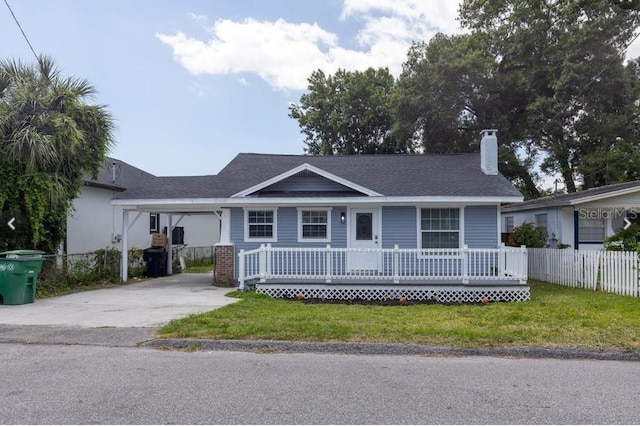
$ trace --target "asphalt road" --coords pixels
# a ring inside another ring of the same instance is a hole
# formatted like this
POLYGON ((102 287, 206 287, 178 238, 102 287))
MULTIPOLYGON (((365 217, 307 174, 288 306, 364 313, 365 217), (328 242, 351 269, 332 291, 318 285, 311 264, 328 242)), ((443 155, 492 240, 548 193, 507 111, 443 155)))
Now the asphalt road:
POLYGON ((26 344, 0 343, 0 423, 9 424, 305 424, 640 424, 640 362, 621 361, 493 358, 489 357, 428 357, 412 355, 349 355, 339 354, 208 351, 184 352, 125 346, 26 344))

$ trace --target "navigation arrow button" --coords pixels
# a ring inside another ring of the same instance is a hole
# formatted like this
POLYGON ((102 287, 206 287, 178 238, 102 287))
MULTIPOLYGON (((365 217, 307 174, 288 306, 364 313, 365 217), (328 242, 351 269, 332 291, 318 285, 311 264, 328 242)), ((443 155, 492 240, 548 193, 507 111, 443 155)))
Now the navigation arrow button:
POLYGON ((12 217, 8 222, 7 224, 11 230, 15 230, 15 226, 13 224, 14 220, 15 222, 15 217, 12 217))
POLYGON ((625 217, 624 220, 625 225, 624 225, 623 229, 625 230, 629 228, 630 227, 632 223, 628 220, 629 219, 625 217))

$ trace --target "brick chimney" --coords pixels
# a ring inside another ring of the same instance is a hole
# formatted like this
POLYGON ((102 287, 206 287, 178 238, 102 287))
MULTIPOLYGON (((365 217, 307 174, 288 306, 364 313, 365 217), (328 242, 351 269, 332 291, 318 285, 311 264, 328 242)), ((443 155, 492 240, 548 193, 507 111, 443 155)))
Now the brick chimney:
POLYGON ((481 132, 480 152, 481 156, 481 170, 487 175, 498 175, 498 164, 497 141, 497 130, 493 129, 486 129, 481 132))

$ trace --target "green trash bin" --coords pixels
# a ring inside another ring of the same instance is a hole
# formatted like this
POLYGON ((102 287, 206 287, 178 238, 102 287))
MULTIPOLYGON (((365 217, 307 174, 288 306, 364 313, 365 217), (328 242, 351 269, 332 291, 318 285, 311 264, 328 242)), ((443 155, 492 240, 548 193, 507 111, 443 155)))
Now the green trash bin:
POLYGON ((0 253, 0 298, 3 304, 10 305, 33 303, 35 299, 37 277, 41 269, 43 260, 42 258, 43 252, 32 250, 14 250, 0 253))

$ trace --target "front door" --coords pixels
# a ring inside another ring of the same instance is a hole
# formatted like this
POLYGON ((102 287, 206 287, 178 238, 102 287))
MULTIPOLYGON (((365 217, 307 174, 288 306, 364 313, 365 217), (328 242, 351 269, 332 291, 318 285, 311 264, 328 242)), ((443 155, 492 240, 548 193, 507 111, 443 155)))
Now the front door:
MULTIPOLYGON (((379 209, 352 209, 350 216, 350 247, 361 249, 375 249, 379 248, 379 209)), ((365 251, 360 252, 356 251, 349 254, 349 261, 348 265, 350 270, 379 270, 381 255, 376 251, 365 251)))

